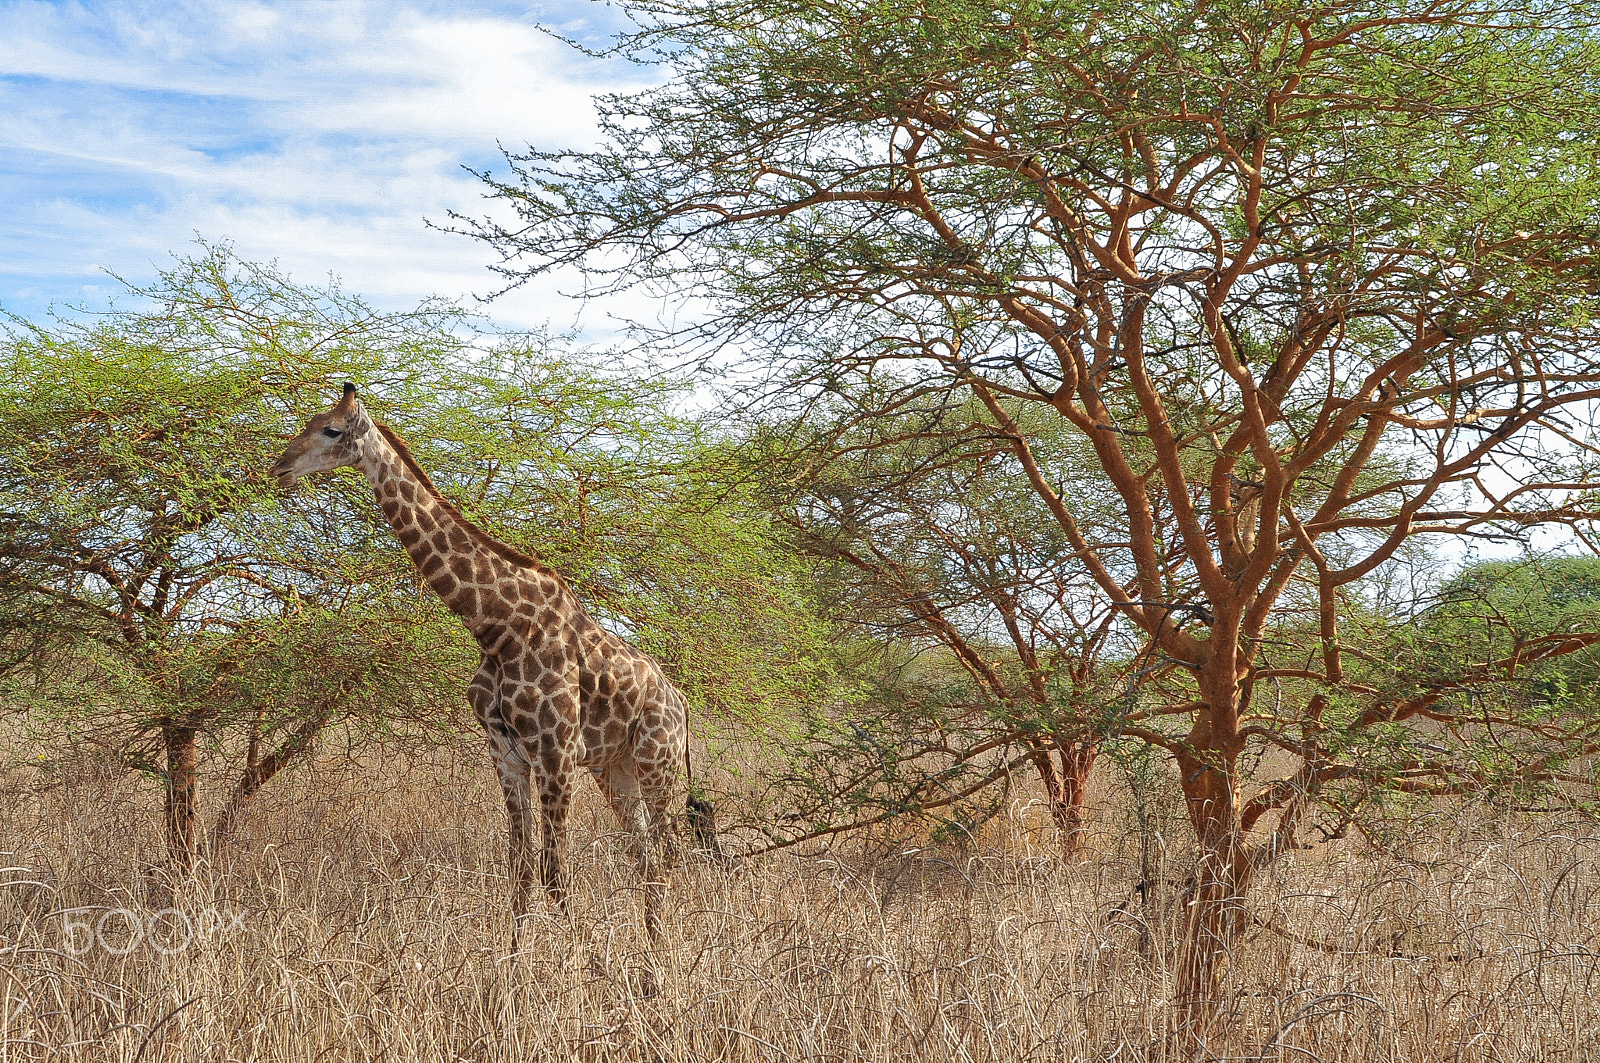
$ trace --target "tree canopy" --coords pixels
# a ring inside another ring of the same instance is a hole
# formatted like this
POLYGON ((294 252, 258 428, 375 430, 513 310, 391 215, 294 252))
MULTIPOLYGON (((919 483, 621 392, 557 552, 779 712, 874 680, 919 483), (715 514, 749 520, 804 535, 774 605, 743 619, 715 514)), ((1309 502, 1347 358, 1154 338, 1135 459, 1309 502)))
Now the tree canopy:
MULTIPOLYGON (((521 216, 516 227, 464 219, 464 227, 502 250, 509 281, 577 263, 599 288, 644 284, 699 298, 708 309, 693 327, 656 338, 676 350, 745 359, 745 401, 771 420, 800 417, 844 394, 866 421, 918 408, 933 433, 994 433, 1081 568, 1148 647, 1147 694, 1116 728, 1165 751, 1177 766, 1199 850, 1179 995, 1204 1010, 1253 876, 1293 846, 1304 809, 1337 782, 1447 795, 1480 784, 1462 744, 1397 765, 1363 760, 1351 735, 1437 728, 1438 691, 1402 696, 1361 681, 1360 588, 1409 556, 1480 538, 1519 540, 1547 526, 1587 538, 1598 486, 1593 408, 1600 391, 1597 113, 1600 34, 1587 7, 1562 0, 1371 0, 1310 6, 1228 0, 1176 7, 1162 2, 923 3, 646 0, 622 5, 640 25, 616 51, 666 68, 661 87, 603 100, 604 142, 592 151, 514 153, 488 186, 521 216), (1077 435, 1094 475, 1093 503, 1055 479, 1039 452, 1041 415, 1077 435), (1244 766, 1268 747, 1295 757, 1299 768, 1250 792, 1244 766), (1310 615, 1315 643, 1292 663, 1271 650, 1276 633, 1310 615)), ((1593 636, 1557 632, 1450 681, 1483 681, 1586 646, 1593 636)), ((1593 750, 1592 736, 1574 733, 1562 756, 1593 750)), ((1561 772, 1539 760, 1531 773, 1553 784, 1561 772)))
POLYGON ((745 718, 816 681, 811 651, 821 634, 797 571, 747 498, 703 479, 700 430, 671 409, 682 388, 671 379, 621 380, 557 337, 500 333, 453 306, 429 302, 407 313, 379 312, 336 286, 304 287, 217 244, 179 262, 124 309, 42 323, 13 322, 0 343, 0 628, 5 634, 3 705, 41 730, 60 727, 98 744, 113 760, 158 776, 166 796, 168 852, 184 866, 200 849, 198 766, 207 755, 243 760, 210 833, 220 841, 252 795, 281 769, 304 758, 323 729, 335 723, 375 732, 452 730, 464 717, 464 688, 478 657, 469 637, 419 580, 358 474, 284 493, 266 475, 284 440, 348 380, 359 380, 371 409, 403 435, 449 497, 498 536, 544 556, 566 573, 598 615, 657 653, 700 711, 745 718))

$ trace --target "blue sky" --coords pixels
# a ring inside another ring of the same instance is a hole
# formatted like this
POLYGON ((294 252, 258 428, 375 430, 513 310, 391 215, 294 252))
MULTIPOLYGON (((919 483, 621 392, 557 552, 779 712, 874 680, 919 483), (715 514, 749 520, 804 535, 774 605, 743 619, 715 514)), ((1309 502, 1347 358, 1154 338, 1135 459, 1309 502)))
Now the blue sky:
MULTIPOLYGON (((354 0, 248 3, 0 2, 0 307, 34 317, 53 304, 100 306, 121 288, 105 271, 143 283, 200 237, 231 240, 245 258, 276 261, 299 281, 321 283, 332 273, 380 306, 400 309, 434 293, 460 299, 496 289, 490 249, 467 238, 430 230, 424 219, 444 225, 448 211, 487 213, 480 186, 461 166, 494 166, 498 146, 582 147, 594 142, 592 93, 641 85, 651 72, 630 65, 589 59, 537 30, 540 23, 598 45, 621 24, 614 8, 581 0, 546 3, 371 3, 354 0)), ((606 306, 584 308, 558 293, 578 287, 568 276, 532 284, 491 304, 489 314, 506 326, 579 326, 592 335, 608 332, 606 306)))

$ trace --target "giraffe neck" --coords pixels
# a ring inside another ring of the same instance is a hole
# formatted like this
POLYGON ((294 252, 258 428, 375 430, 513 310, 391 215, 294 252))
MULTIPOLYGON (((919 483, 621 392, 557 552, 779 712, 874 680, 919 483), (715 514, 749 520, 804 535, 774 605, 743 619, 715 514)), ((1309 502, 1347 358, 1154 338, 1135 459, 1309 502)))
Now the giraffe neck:
POLYGON ((376 426, 362 438, 359 466, 373 487, 382 511, 422 576, 453 612, 460 616, 481 641, 504 616, 502 588, 515 567, 543 570, 536 560, 495 541, 460 514, 440 493, 396 435, 383 426, 376 426))

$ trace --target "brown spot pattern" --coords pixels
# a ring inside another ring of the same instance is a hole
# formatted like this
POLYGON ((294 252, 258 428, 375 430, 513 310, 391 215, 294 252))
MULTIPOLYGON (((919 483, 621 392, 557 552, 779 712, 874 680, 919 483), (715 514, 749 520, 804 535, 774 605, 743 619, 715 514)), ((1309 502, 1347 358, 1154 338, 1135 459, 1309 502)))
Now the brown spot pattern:
POLYGON ((634 835, 646 891, 646 923, 656 933, 661 892, 677 850, 667 809, 677 793, 687 740, 685 700, 653 660, 593 622, 564 580, 533 558, 499 542, 466 520, 442 495, 394 433, 370 421, 358 402, 348 396, 334 412, 347 419, 353 459, 373 484, 381 508, 422 575, 479 640, 483 662, 468 689, 469 702, 487 736, 507 806, 513 913, 524 914, 536 872, 554 902, 565 908, 561 847, 577 769, 589 768, 624 826, 634 835), (534 791, 537 795, 540 831, 537 860, 533 851, 534 791))

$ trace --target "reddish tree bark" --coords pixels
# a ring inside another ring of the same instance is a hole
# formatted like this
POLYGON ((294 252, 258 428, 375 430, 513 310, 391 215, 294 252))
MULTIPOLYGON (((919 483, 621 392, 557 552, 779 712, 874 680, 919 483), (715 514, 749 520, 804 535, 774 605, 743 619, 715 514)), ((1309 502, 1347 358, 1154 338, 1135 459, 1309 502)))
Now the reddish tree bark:
POLYGON ((1098 756, 1099 748, 1098 743, 1084 742, 1063 747, 1059 753, 1062 768, 1064 821, 1060 825, 1064 835, 1064 843, 1069 854, 1083 850, 1087 839, 1087 818, 1086 799, 1090 774, 1098 756))
POLYGON ((166 756, 165 822, 168 858, 170 865, 183 872, 192 870, 195 858, 197 791, 197 750, 196 731, 193 727, 172 723, 163 724, 163 734, 166 756))
MULTIPOLYGON (((665 35, 685 48, 681 87, 611 101, 603 151, 511 156, 512 179, 490 184, 522 214, 515 229, 486 220, 474 230, 534 273, 622 249, 632 254, 617 283, 660 279, 721 306, 691 334, 725 351, 746 343, 789 367, 770 392, 773 411, 834 412, 890 428, 879 439, 834 428, 813 446, 894 449, 905 439, 965 440, 935 455, 960 484, 1026 482, 1033 497, 979 541, 1007 542, 1023 508, 1048 511, 1055 550, 1017 553, 1022 573, 1058 572, 1063 588, 1088 579, 1140 645, 1123 712, 1082 712, 1080 724, 1159 747, 1177 767, 1197 847, 1175 993, 1189 1027, 1208 1012, 1254 876, 1290 847, 1304 805, 1330 783, 1435 796, 1508 783, 1473 754, 1475 728, 1518 757, 1514 783, 1585 781, 1561 765, 1600 747, 1585 727, 1549 727, 1539 712, 1481 710, 1472 683, 1521 683, 1532 663, 1591 644, 1594 632, 1518 633, 1421 678, 1391 665, 1408 642, 1375 640, 1360 584, 1406 559, 1406 544, 1521 537, 1543 526, 1587 532, 1599 521, 1593 408, 1600 392, 1593 296, 1600 286, 1591 189, 1600 175, 1582 123, 1597 108, 1589 72, 1595 41, 1541 8, 1517 15, 1526 37, 1482 33, 1495 5, 1281 8, 1252 5, 1178 13, 1163 5, 993 12, 955 3, 918 9, 925 39, 968 42, 963 49, 908 47, 899 13, 818 9, 803 29, 748 4, 665 3, 628 46, 655 55, 665 35), (1243 793, 1245 749, 1298 757, 1289 774, 1243 793), (1389 732, 1425 723, 1426 742, 1397 753, 1389 732), (1465 64, 1498 71, 1493 87, 1454 75, 1465 64)), ((1060 704, 1059 669, 1029 662, 1039 633, 1011 621, 1039 593, 1010 578, 931 606, 927 593, 888 599, 952 648, 989 705, 1024 706, 1013 741, 1025 742, 1060 704), (994 666, 1003 626, 1021 667, 994 666), (960 625, 980 608, 990 621, 967 636, 960 625)), ((879 569, 910 541, 899 518, 873 534, 874 504, 855 482, 825 484, 854 556, 879 569)), ((1028 749, 1060 818, 1071 817, 1064 768, 1028 749)), ((938 530, 951 502, 933 496, 917 529, 938 530)), ((1402 602, 1381 620, 1399 630, 1422 610, 1402 602)))
POLYGON ((258 736, 252 735, 250 752, 245 768, 215 820, 208 838, 208 850, 214 854, 226 843, 249 803, 265 784, 287 767, 306 756, 314 747, 315 740, 328 723, 331 715, 323 713, 308 718, 265 758, 258 758, 257 749, 258 736))
POLYGON ((1053 823, 1060 833, 1064 850, 1070 855, 1084 851, 1087 833, 1085 800, 1089 776, 1099 752, 1098 744, 1091 742, 1081 742, 1056 745, 1053 760, 1051 744, 1038 739, 1032 745, 1031 759, 1045 789, 1053 823))

